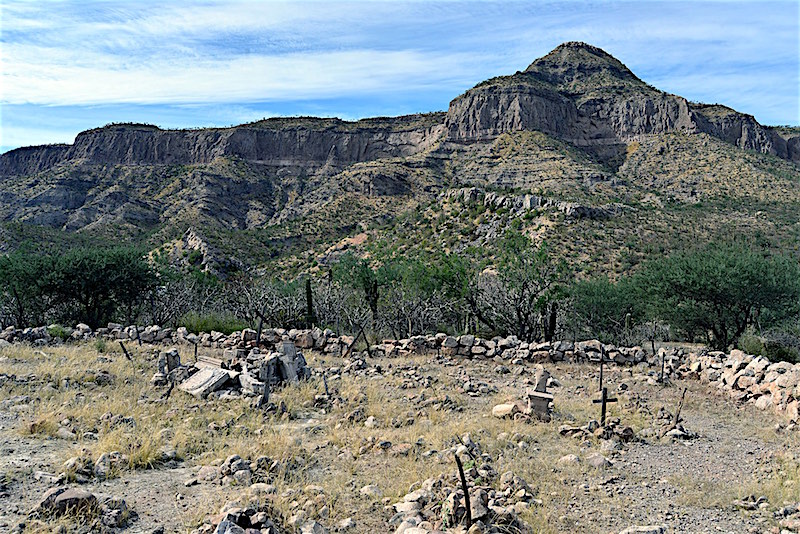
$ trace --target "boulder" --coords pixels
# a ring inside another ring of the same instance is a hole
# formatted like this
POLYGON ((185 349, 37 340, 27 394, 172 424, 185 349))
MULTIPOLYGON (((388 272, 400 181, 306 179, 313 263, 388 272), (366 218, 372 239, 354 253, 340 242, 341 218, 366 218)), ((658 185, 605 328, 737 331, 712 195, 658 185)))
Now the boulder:
POLYGON ((49 490, 45 493, 39 505, 39 510, 47 514, 62 515, 69 511, 71 513, 78 513, 90 511, 97 506, 97 499, 92 493, 80 488, 65 488, 61 487, 49 490))
POLYGON ((494 406, 492 410, 492 414, 494 417, 501 418, 513 417, 513 415, 520 412, 519 408, 516 404, 512 403, 507 403, 505 404, 501 404, 494 406))

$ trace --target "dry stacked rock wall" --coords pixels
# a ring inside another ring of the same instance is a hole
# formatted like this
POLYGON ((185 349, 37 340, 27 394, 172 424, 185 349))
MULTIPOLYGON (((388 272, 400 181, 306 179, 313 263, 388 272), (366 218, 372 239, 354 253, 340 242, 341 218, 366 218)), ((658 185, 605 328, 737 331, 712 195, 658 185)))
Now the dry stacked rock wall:
POLYGON ((677 351, 664 352, 671 374, 681 378, 694 378, 715 388, 739 402, 750 402, 762 410, 772 410, 792 421, 799 422, 800 400, 800 363, 772 362, 762 356, 749 355, 739 350, 733 350, 729 353, 717 351, 684 354, 677 351))
MULTIPOLYGON (((660 349, 655 357, 640 347, 619 347, 594 340, 576 342, 562 341, 532 343, 520 340, 515 336, 486 339, 467 334, 458 336, 438 333, 397 340, 384 340, 369 347, 364 356, 380 358, 438 354, 469 359, 489 359, 516 364, 546 362, 597 362, 603 353, 606 359, 620 365, 660 365, 663 359, 667 374, 679 378, 698 379, 739 402, 752 402, 758 409, 771 410, 796 422, 800 408, 800 363, 771 362, 765 357, 746 354, 740 350, 687 352, 682 349, 660 349)), ((70 340, 85 340, 98 338, 166 345, 195 345, 225 350, 230 358, 246 356, 248 350, 256 347, 257 331, 248 329, 228 335, 218 332, 194 334, 182 329, 112 325, 93 331, 84 324, 68 330, 70 340)), ((349 354, 355 337, 344 335, 338 336, 330 329, 287 330, 278 328, 262 331, 260 347, 280 352, 284 341, 292 341, 296 347, 334 355, 349 354)), ((17 329, 9 327, 0 332, 0 347, 22 342, 43 345, 62 342, 48 332, 52 327, 17 329)))

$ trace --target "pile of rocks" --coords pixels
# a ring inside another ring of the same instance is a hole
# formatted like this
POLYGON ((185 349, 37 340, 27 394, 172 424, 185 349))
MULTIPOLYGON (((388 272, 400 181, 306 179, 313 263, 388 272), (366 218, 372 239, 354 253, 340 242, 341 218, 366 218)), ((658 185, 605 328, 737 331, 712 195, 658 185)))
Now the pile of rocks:
POLYGON ((610 418, 605 425, 601 425, 597 420, 591 420, 587 424, 580 426, 576 426, 568 424, 561 425, 558 430, 560 435, 573 437, 582 440, 587 440, 591 438, 596 438, 601 440, 601 449, 607 451, 612 450, 618 446, 609 444, 604 445, 607 440, 618 444, 632 441, 636 438, 633 430, 630 426, 622 425, 619 418, 610 418))
POLYGON ((166 351, 158 352, 157 361, 158 368, 151 381, 156 386, 165 386, 169 383, 178 384, 179 389, 199 398, 213 397, 219 399, 237 398, 243 396, 256 397, 258 406, 267 405, 271 388, 276 384, 285 382, 292 383, 310 377, 311 371, 302 353, 298 351, 292 341, 286 340, 281 343, 280 352, 262 352, 260 348, 225 350, 221 359, 201 355, 192 365, 182 365, 178 351, 174 349, 166 351))
MULTIPOLYGON (((472 466, 464 470, 468 485, 470 508, 473 527, 469 532, 493 533, 508 532, 528 533, 532 531, 517 515, 532 506, 540 505, 541 501, 536 498, 537 492, 523 479, 511 472, 499 475, 493 467, 490 455, 481 452, 480 446, 467 435, 463 435, 461 444, 439 454, 448 455, 457 454, 472 466)), ((418 487, 390 506, 389 510, 393 515, 389 522, 396 534, 423 534, 447 531, 465 523, 466 514, 465 498, 457 470, 413 485, 418 487)))
MULTIPOLYGON (((200 483, 245 486, 260 484, 264 486, 274 478, 274 474, 283 468, 280 463, 266 456, 260 456, 251 461, 242 458, 238 455, 231 455, 224 460, 220 459, 210 465, 204 465, 197 468, 195 475, 184 483, 187 487, 200 483)), ((274 485, 271 492, 268 488, 262 488, 261 492, 269 494, 274 493, 274 485)))
POLYGON ((227 503, 221 508, 218 514, 208 517, 200 527, 191 531, 194 534, 284 534, 291 531, 282 526, 282 522, 275 519, 280 517, 270 500, 266 500, 255 500, 245 505, 233 502, 227 503))
POLYGON ((129 522, 136 519, 136 513, 131 510, 123 499, 114 497, 99 498, 93 494, 81 488, 69 488, 65 486, 59 486, 46 491, 37 507, 31 512, 30 516, 43 518, 58 517, 67 514, 81 516, 90 525, 92 531, 100 531, 104 528, 117 528, 126 526, 129 522))
POLYGON ((433 335, 412 337, 400 340, 384 340, 379 344, 370 347, 370 355, 375 356, 405 356, 413 354, 429 354, 433 353, 449 356, 480 359, 498 359, 514 363, 532 362, 586 361, 599 360, 601 354, 605 353, 605 359, 620 364, 635 364, 647 361, 647 355, 641 347, 626 348, 603 344, 596 340, 577 342, 558 341, 539 343, 530 343, 519 340, 516 336, 500 337, 485 339, 471 335, 452 336, 442 333, 433 335))
POLYGON ((687 354, 673 350, 662 353, 668 362, 667 369, 674 376, 686 378, 695 378, 714 387, 740 402, 751 402, 761 410, 771 409, 780 415, 786 416, 790 422, 788 428, 796 428, 800 420, 800 363, 778 362, 772 363, 762 356, 748 355, 739 350, 733 350, 729 353, 714 351, 687 354))
POLYGON ((302 534, 327 534, 327 529, 311 517, 323 519, 329 517, 328 499, 321 487, 310 485, 302 489, 289 488, 279 495, 273 482, 276 478, 285 476, 288 472, 302 467, 298 462, 304 461, 300 457, 281 462, 262 456, 250 461, 235 454, 225 459, 197 468, 195 476, 184 482, 187 487, 200 483, 230 485, 246 488, 242 497, 244 504, 237 502, 227 503, 218 514, 207 517, 202 526, 192 532, 196 534, 262 534, 279 534, 298 531, 302 534), (274 506, 277 498, 288 503, 286 507, 292 515, 287 520, 274 506))
POLYGON ((775 517, 779 522, 780 526, 788 532, 800 533, 800 501, 795 503, 787 504, 775 512, 775 517))
POLYGON ((125 326, 115 323, 109 323, 106 327, 93 330, 87 325, 79 324, 74 327, 63 327, 59 325, 32 327, 21 329, 10 326, 0 331, 0 347, 4 343, 20 343, 25 342, 37 345, 57 344, 67 340, 79 341, 100 338, 112 341, 131 341, 152 344, 175 345, 195 345, 208 348, 227 349, 248 349, 256 347, 276 349, 286 338, 293 341, 297 347, 304 349, 315 349, 323 352, 340 354, 352 345, 354 338, 350 336, 336 336, 332 330, 315 328, 303 330, 278 328, 263 330, 258 344, 258 331, 250 329, 234 332, 229 335, 217 331, 195 334, 182 327, 174 329, 152 325, 144 327, 135 325, 125 326))

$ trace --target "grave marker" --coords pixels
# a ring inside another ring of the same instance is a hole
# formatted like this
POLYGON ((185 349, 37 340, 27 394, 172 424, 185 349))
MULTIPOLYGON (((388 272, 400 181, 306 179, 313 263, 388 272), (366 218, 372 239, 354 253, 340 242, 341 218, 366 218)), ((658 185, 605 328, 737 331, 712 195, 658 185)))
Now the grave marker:
POLYGON ((605 426, 607 403, 617 402, 618 399, 608 397, 607 388, 603 387, 601 391, 601 399, 598 399, 591 401, 596 404, 601 404, 601 417, 600 422, 601 426, 605 426))

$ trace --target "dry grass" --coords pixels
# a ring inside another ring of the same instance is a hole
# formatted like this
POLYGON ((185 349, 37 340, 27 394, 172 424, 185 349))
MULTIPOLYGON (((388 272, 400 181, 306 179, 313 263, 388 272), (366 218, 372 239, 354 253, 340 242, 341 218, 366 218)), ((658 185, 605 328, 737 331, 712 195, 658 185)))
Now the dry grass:
MULTIPOLYGON (((325 391, 320 377, 274 390, 271 401, 287 405, 283 417, 251 409, 248 399, 221 401, 197 400, 176 389, 166 402, 153 402, 163 394, 148 383, 156 364, 151 352, 132 347, 133 363, 111 350, 102 355, 89 345, 38 349, 16 346, 0 354, 0 373, 29 377, 28 382, 0 385, 0 396, 29 395, 32 408, 20 418, 19 433, 50 440, 66 419, 78 435, 75 446, 66 441, 62 456, 54 459, 54 467, 85 450, 95 459, 105 452, 121 451, 129 460, 116 475, 126 477, 132 471, 159 467, 164 449, 174 449, 189 466, 215 464, 233 453, 252 460, 265 455, 281 465, 269 478, 278 490, 273 505, 286 519, 305 507, 311 516, 326 506, 325 524, 332 525, 347 517, 355 517, 361 531, 384 529, 390 514, 383 506, 397 501, 427 478, 455 474, 455 464, 449 452, 466 433, 491 457, 498 475, 511 470, 534 486, 543 505, 530 508, 521 516, 536 532, 585 531, 571 515, 576 502, 589 498, 617 514, 636 504, 625 497, 600 488, 585 492, 576 488, 595 483, 601 475, 584 464, 561 466, 557 460, 567 454, 586 455, 585 443, 558 433, 559 424, 582 425, 598 416, 595 369, 563 364, 548 367, 561 383, 552 423, 533 423, 490 417, 492 405, 518 397, 526 386, 513 376, 497 377, 491 363, 470 365, 468 375, 497 384, 497 393, 472 398, 456 391, 463 379, 458 367, 436 366, 423 356, 380 362, 388 372, 378 378, 345 376, 327 382, 335 402, 323 409, 314 405, 315 396, 325 391), (432 387, 400 388, 408 380, 401 367, 410 366, 436 378, 432 387), (445 394, 454 401, 448 407, 419 406, 420 396, 442 398, 445 394), (379 442, 411 445, 407 456, 381 450, 379 442), (348 415, 360 408, 364 418, 374 416, 377 425, 368 429, 362 421, 348 421, 348 415), (377 500, 360 495, 360 487, 375 483, 383 494, 377 500), (113 385, 95 385, 98 370, 114 375, 113 385), (109 421, 108 413, 133 418, 134 425, 109 421), (322 487, 322 497, 302 490, 309 485, 322 487), (96 439, 83 438, 84 432, 96 432, 96 439)), ((775 504, 795 496, 800 482, 796 437, 787 437, 770 475, 745 481, 734 488, 693 476, 671 477, 668 483, 678 489, 677 504, 719 509, 748 494, 765 495, 775 504)), ((732 405, 704 394, 703 385, 690 383, 684 413, 708 415, 765 440, 777 438, 758 417, 743 417, 732 405)), ((200 524, 208 512, 217 510, 227 501, 253 499, 245 488, 203 484, 203 505, 184 510, 176 507, 176 517, 188 530, 200 524)), ((653 425, 652 415, 631 406, 627 392, 615 390, 619 383, 633 381, 628 371, 608 370, 607 382, 619 402, 609 406, 608 418, 618 417, 637 431, 653 425)), ((683 387, 650 388, 649 410, 654 413, 661 405, 673 410, 683 387)), ((311 366, 324 367, 340 363, 334 358, 312 354, 307 357, 311 366)), ((647 482, 631 478, 630 484, 647 482)))

